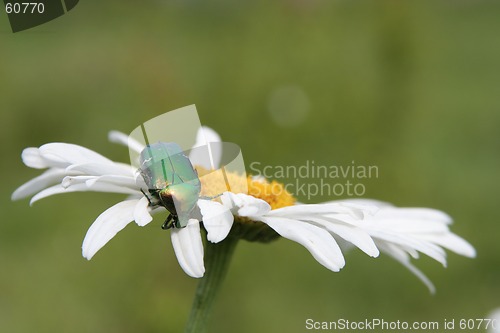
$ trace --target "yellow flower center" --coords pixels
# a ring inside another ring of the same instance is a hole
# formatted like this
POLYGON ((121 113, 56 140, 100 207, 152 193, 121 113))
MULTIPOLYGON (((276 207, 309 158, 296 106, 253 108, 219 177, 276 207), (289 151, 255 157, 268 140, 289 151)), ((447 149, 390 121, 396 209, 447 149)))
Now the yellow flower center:
MULTIPOLYGON (((294 205, 296 200, 286 189, 284 185, 274 180, 270 182, 264 179, 256 178, 225 170, 226 169, 208 170, 198 166, 196 168, 201 184, 201 196, 210 197, 216 197, 222 193, 228 191, 235 193, 244 193, 265 201, 274 209, 294 205)), ((275 231, 266 224, 259 221, 254 221, 246 217, 236 216, 230 234, 231 236, 247 240, 247 241, 268 243, 281 237, 275 231)))
POLYGON ((228 172, 221 170, 210 171, 197 165, 196 169, 198 173, 201 184, 201 191, 200 195, 209 197, 218 195, 229 190, 234 193, 244 193, 265 201, 274 209, 294 205, 297 200, 288 192, 283 184, 274 180, 270 182, 264 179, 256 178, 249 176, 246 177, 234 172, 228 172))
POLYGON ((273 180, 270 182, 264 179, 260 179, 256 180, 249 176, 247 177, 248 187, 248 194, 257 198, 261 199, 265 201, 270 205, 273 210, 276 209, 288 206, 291 206, 295 204, 296 200, 294 196, 288 192, 283 184, 277 181, 273 180))

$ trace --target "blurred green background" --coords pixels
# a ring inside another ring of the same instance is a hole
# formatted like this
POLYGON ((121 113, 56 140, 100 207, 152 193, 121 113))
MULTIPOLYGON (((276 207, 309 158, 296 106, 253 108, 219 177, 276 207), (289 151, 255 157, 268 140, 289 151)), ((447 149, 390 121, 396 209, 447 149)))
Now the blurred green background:
MULTIPOLYGON (((456 220, 451 229, 471 242, 479 253, 474 261, 450 253, 448 269, 424 257, 416 263, 434 282, 438 292, 434 296, 402 266, 386 257, 373 259, 356 250, 346 254, 347 266, 339 273, 330 272, 317 263, 302 246, 283 239, 268 245, 240 243, 215 310, 210 332, 305 332, 305 319, 324 320, 378 318, 389 320, 436 320, 485 317, 493 308, 500 306, 500 273, 498 204, 500 159, 500 3, 493 1, 308 1, 302 0, 215 2, 179 1, 83 1, 70 13, 40 27, 12 34, 5 14, 0 14, 0 134, 2 165, 0 244, 0 332, 182 332, 197 282, 182 272, 172 250, 169 235, 160 229, 163 215, 143 229, 131 224, 89 262, 81 257, 80 247, 87 228, 101 212, 124 197, 112 194, 81 193, 51 197, 29 207, 28 201, 10 202, 10 195, 16 187, 40 173, 24 166, 19 158, 23 148, 58 141, 81 144, 118 161, 128 162, 127 149, 107 142, 107 132, 112 129, 128 132, 145 120, 178 107, 196 103, 203 124, 216 128, 224 139, 241 145, 246 162, 258 161, 265 165, 303 165, 307 159, 326 165, 362 164, 379 166, 380 178, 366 181, 366 197, 389 201, 401 206, 435 207, 446 211, 456 220)), ((319 202, 336 198, 320 196, 308 202, 319 202)))

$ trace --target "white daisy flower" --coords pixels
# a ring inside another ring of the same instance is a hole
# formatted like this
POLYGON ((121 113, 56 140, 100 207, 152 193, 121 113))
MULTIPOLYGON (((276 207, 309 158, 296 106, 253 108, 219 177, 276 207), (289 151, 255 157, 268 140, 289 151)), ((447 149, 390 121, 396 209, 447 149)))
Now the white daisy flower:
MULTIPOLYGON (((197 203, 201 214, 200 220, 191 219, 185 228, 172 229, 171 237, 174 250, 180 265, 189 276, 196 277, 204 276, 203 250, 200 221, 207 232, 207 240, 214 243, 222 242, 226 237, 237 237, 252 241, 267 242, 281 237, 289 239, 303 245, 320 264, 336 273, 346 264, 341 247, 355 246, 372 257, 378 257, 380 250, 399 261, 423 281, 433 293, 433 285, 410 261, 410 257, 417 258, 420 252, 446 265, 446 254, 443 248, 467 257, 475 257, 475 250, 470 244, 449 230, 451 218, 443 212, 427 208, 398 208, 386 203, 364 199, 335 201, 319 204, 297 204, 294 197, 275 181, 269 182, 261 177, 247 177, 248 193, 244 194, 236 188, 231 188, 231 193, 220 188, 220 201, 199 199, 197 203)), ((54 194, 82 191, 112 192, 130 194, 127 199, 116 204, 102 213, 87 231, 82 247, 83 256, 89 259, 130 222, 134 221, 140 226, 144 226, 153 220, 151 214, 165 210, 161 207, 154 207, 140 189, 145 188, 144 181, 136 176, 136 170, 131 165, 114 162, 84 147, 62 143, 50 143, 37 148, 26 148, 22 154, 23 162, 29 167, 48 170, 20 187, 12 195, 13 201, 33 195, 30 204, 54 194)), ((112 142, 124 144, 136 152, 142 151, 145 147, 121 132, 111 131, 109 137, 112 142)), ((202 177, 204 170, 211 168, 197 161, 197 156, 189 156, 193 165, 198 165, 197 169, 204 188, 216 193, 218 184, 210 184, 210 178, 202 177)), ((220 141, 219 135, 210 128, 201 127, 196 145, 220 141)), ((230 179, 242 178, 237 174, 227 174, 230 179)), ((218 168, 218 156, 211 161, 218 168)))

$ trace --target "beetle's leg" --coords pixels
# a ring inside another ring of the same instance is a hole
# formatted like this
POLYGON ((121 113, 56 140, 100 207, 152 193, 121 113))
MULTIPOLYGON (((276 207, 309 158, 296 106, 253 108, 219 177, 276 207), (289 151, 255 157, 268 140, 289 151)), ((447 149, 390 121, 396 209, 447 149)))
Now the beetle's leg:
POLYGON ((166 208, 167 208, 167 204, 168 203, 164 202, 164 197, 163 199, 162 195, 159 195, 158 197, 161 204, 161 206, 165 207, 166 208))
POLYGON ((147 194, 143 191, 142 187, 140 190, 145 197, 146 197, 148 201, 150 206, 153 206, 152 202, 148 195, 145 195, 147 194))
POLYGON ((162 225, 161 228, 164 230, 170 229, 172 226, 173 214, 169 214, 169 215, 162 225))
POLYGON ((173 225, 174 228, 181 228, 180 225, 179 219, 177 214, 174 218, 173 225))

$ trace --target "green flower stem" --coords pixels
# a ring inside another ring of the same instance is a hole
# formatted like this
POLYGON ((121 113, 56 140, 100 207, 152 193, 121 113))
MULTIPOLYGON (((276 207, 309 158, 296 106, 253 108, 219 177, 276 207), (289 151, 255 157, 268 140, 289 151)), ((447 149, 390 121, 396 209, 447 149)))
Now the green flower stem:
POLYGON ((239 238, 230 235, 220 243, 215 244, 208 241, 205 243, 204 258, 206 271, 204 277, 200 279, 196 292, 188 322, 184 333, 201 333, 206 332, 210 317, 213 303, 215 298, 227 272, 231 259, 239 239, 239 238))

